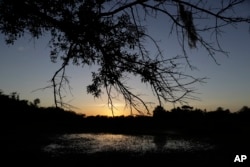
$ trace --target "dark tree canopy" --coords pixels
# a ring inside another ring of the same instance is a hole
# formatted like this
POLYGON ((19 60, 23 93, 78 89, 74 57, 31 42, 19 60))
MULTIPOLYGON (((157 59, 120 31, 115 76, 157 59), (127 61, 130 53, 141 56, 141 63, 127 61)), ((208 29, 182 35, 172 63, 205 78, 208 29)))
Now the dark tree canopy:
POLYGON ((30 34, 33 38, 38 38, 49 33, 51 38, 49 42, 51 49, 50 56, 52 61, 55 62, 60 58, 62 59, 62 66, 55 73, 51 80, 53 85, 55 105, 59 104, 63 105, 61 91, 64 84, 68 82, 65 73, 65 67, 70 63, 77 65, 96 65, 100 68, 96 71, 92 72, 92 83, 87 88, 87 92, 91 94, 95 97, 99 97, 103 91, 107 93, 109 106, 113 109, 112 96, 113 90, 123 95, 126 104, 140 112, 139 104, 141 104, 149 111, 146 103, 126 85, 125 79, 131 75, 139 77, 142 83, 149 84, 160 105, 164 102, 183 102, 187 98, 192 98, 193 89, 189 88, 193 83, 202 82, 202 78, 195 78, 182 72, 181 71, 177 60, 184 59, 188 65, 192 68, 186 53, 186 48, 204 47, 212 58, 216 61, 215 54, 219 52, 225 54, 227 54, 220 46, 218 37, 221 31, 225 26, 240 23, 250 23, 250 18, 235 14, 231 16, 231 10, 236 9, 245 0, 223 0, 219 2, 172 0, 98 0, 50 0, 46 1, 34 0, 0 0, 0 32, 5 35, 6 44, 13 44, 15 40, 22 37, 26 34, 30 34), (155 39, 148 33, 146 23, 148 18, 156 18, 160 15, 171 21, 172 26, 166 28, 171 34, 176 33, 180 46, 183 51, 183 56, 179 56, 167 57, 161 53, 161 49, 155 39), (156 56, 150 55, 145 45, 148 41, 153 42, 157 51, 156 56), (214 33, 214 41, 214 46, 201 35, 205 32, 214 33))

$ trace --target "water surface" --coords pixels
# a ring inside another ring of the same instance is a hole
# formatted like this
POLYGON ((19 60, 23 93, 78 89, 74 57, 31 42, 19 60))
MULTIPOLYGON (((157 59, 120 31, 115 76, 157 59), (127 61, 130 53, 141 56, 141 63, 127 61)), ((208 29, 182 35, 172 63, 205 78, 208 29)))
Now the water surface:
POLYGON ((42 150, 56 156, 62 154, 67 154, 76 153, 80 154, 82 153, 86 154, 91 154, 101 152, 130 152, 138 154, 143 154, 147 152, 188 152, 213 149, 213 145, 212 145, 207 141, 203 139, 196 140, 191 138, 184 138, 179 136, 167 135, 166 134, 153 136, 154 135, 126 135, 122 134, 100 133, 82 133, 78 134, 67 134, 58 136, 53 138, 51 143, 45 146, 42 150))

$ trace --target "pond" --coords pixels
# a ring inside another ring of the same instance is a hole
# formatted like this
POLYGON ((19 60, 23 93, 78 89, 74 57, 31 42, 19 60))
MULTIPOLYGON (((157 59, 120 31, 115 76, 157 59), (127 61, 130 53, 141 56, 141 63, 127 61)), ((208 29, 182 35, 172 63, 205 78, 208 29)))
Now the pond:
POLYGON ((88 154, 92 154, 100 152, 132 152, 136 154, 143 154, 149 152, 189 152, 213 149, 214 146, 205 139, 197 139, 178 136, 168 134, 160 135, 131 135, 123 134, 101 133, 82 133, 78 134, 66 134, 57 136, 52 139, 50 144, 46 145, 43 149, 43 151, 49 153, 54 156, 59 156, 62 154, 69 154, 73 153, 82 154, 80 153, 88 154))

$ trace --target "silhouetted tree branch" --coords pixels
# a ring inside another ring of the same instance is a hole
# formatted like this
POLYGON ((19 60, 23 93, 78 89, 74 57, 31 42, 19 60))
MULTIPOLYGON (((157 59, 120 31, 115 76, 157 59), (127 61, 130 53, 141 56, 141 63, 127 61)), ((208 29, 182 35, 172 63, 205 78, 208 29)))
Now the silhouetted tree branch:
POLYGON ((181 65, 179 62, 183 58, 190 68, 193 68, 186 50, 194 48, 203 47, 217 64, 215 54, 220 53, 227 55, 228 54, 220 45, 219 36, 225 26, 240 23, 250 23, 250 18, 245 16, 237 15, 237 11, 231 16, 231 11, 237 8, 245 0, 224 0, 219 2, 199 1, 165 0, 156 0, 152 1, 142 0, 133 0, 129 1, 125 0, 87 0, 83 1, 79 0, 46 1, 28 0, 19 1, 9 0, 0 0, 0 32, 5 35, 7 44, 13 44, 16 39, 20 38, 26 34, 30 34, 35 38, 41 37, 49 32, 51 37, 49 41, 51 49, 50 57, 52 62, 56 62, 59 56, 62 58, 62 66, 56 71, 51 80, 54 94, 55 105, 64 105, 61 92, 65 84, 69 84, 69 81, 65 75, 65 68, 71 62, 75 65, 96 65, 100 68, 96 71, 92 72, 92 83, 87 88, 87 92, 91 94, 95 97, 100 97, 102 91, 104 90, 108 96, 108 103, 113 112, 113 91, 122 94, 126 104, 140 112, 139 103, 149 112, 146 102, 138 95, 132 92, 131 88, 126 84, 125 79, 131 75, 140 77, 142 83, 150 85, 154 94, 157 98, 160 106, 163 102, 184 102, 186 98, 191 98, 194 91, 190 86, 198 82, 202 82, 204 78, 196 78, 181 71, 181 65), (172 25, 169 30, 170 36, 175 32, 181 48, 183 52, 183 56, 178 56, 166 57, 162 52, 158 43, 148 31, 147 18, 153 18, 157 19, 159 15, 171 21, 172 25), (152 56, 146 46, 146 42, 152 42, 156 49, 156 56, 152 56), (214 34, 214 38, 211 42, 204 37, 202 33, 207 33, 214 34))

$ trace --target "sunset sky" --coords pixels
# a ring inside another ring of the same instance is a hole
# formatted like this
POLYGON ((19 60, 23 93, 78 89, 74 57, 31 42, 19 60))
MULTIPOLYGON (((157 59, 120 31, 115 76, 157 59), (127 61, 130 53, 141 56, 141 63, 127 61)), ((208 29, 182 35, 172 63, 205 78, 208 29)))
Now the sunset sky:
MULTIPOLYGON (((220 65, 216 64, 210 56, 201 48, 194 49, 189 51, 190 61, 198 70, 191 71, 188 67, 182 69, 186 72, 197 77, 207 77, 206 83, 201 85, 197 84, 193 85, 197 90, 197 94, 193 95, 201 100, 192 100, 188 101, 190 105, 196 108, 206 109, 207 111, 214 110, 219 106, 232 111, 236 111, 245 106, 250 106, 250 34, 249 25, 243 24, 236 28, 232 27, 226 27, 224 32, 221 37, 221 45, 225 50, 229 52, 229 57, 219 54, 215 56, 220 65)), ((36 97, 41 100, 40 106, 50 106, 54 105, 53 100, 53 94, 52 89, 36 90, 51 85, 50 80, 54 73, 60 66, 62 62, 54 63, 50 61, 48 44, 49 38, 45 36, 36 40, 29 37, 28 35, 16 41, 14 45, 5 45, 4 36, 0 34, 0 89, 6 94, 13 92, 17 92, 21 99, 26 99, 32 102, 36 97)), ((69 65, 66 69, 66 74, 70 80, 71 92, 67 89, 67 96, 64 101, 78 108, 72 108, 74 111, 83 113, 87 115, 111 115, 111 112, 107 106, 107 99, 105 93, 100 99, 96 99, 91 95, 86 93, 86 86, 91 83, 91 71, 95 71, 95 67, 84 66, 86 67, 69 65)), ((182 53, 180 46, 178 44, 174 35, 169 37, 168 22, 163 24, 161 19, 150 24, 153 35, 158 39, 162 41, 161 46, 166 56, 174 56, 182 53)), ((152 95, 150 87, 141 84, 136 78, 132 78, 128 83, 138 93, 143 94, 143 100, 157 103, 156 98, 152 95)), ((115 115, 125 115, 130 114, 128 110, 124 109, 124 104, 121 94, 119 99, 114 101, 117 108, 114 112, 115 115)), ((243 7, 241 11, 250 17, 249 2, 247 7, 243 7)), ((165 108, 169 110, 174 107, 172 104, 165 104, 165 108)), ((149 50, 154 54, 154 47, 148 46, 149 50)), ((151 111, 155 106, 153 105, 151 111)))

